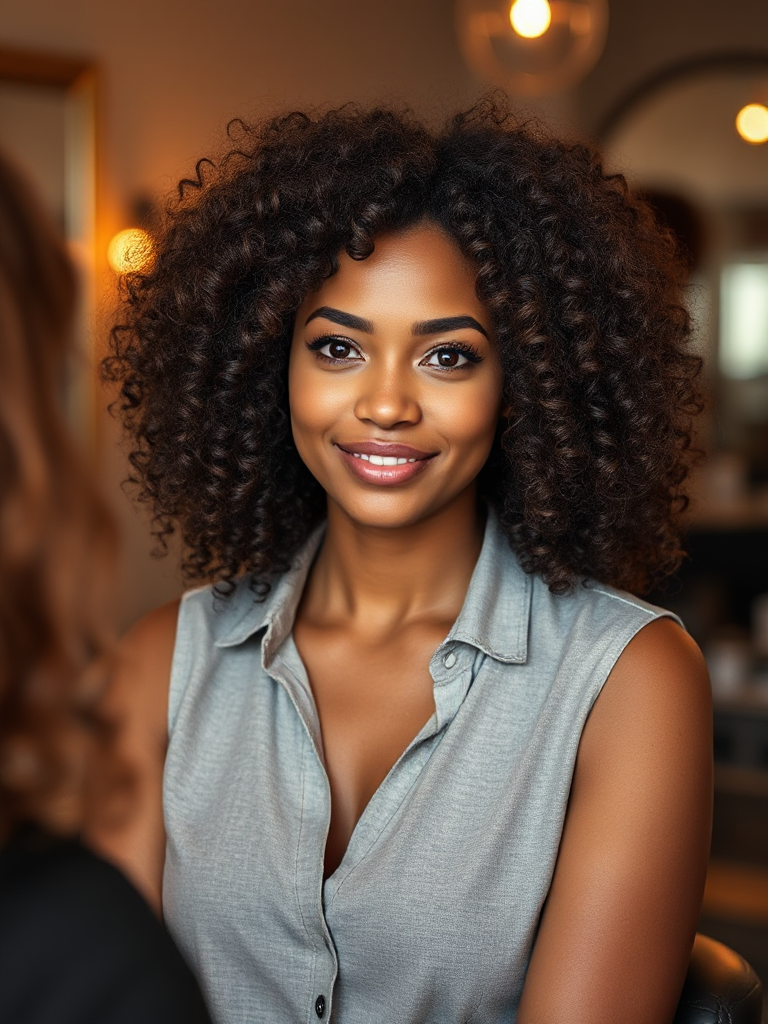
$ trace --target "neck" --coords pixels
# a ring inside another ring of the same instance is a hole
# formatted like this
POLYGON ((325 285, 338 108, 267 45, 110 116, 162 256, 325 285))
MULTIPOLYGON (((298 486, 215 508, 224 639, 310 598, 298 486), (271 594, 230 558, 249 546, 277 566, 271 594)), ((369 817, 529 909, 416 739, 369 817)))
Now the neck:
POLYGON ((316 622, 343 622, 365 633, 386 633, 400 626, 424 619, 446 621, 450 627, 460 611, 482 544, 485 516, 478 504, 474 488, 470 488, 447 507, 415 524, 393 528, 371 527, 355 522, 333 501, 329 501, 327 531, 323 545, 310 575, 302 602, 304 614, 316 622))

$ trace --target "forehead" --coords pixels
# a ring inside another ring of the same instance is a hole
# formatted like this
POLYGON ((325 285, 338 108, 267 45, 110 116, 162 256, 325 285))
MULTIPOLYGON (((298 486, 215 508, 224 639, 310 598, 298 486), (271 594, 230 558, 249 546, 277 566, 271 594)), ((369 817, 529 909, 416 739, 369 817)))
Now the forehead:
POLYGON ((373 321, 401 316, 412 321, 464 314, 473 315, 489 330, 489 318, 475 291, 476 269, 462 254, 455 241, 438 227, 426 223, 401 231, 377 236, 373 253, 365 260, 353 260, 345 251, 340 254, 338 271, 324 282, 320 289, 308 296, 299 310, 297 322, 321 305, 328 305, 364 316, 373 321))

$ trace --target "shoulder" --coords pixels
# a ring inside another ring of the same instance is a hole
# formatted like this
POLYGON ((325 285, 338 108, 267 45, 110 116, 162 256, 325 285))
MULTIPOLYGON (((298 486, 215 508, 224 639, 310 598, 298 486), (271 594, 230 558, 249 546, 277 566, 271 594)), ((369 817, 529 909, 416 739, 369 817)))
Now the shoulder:
POLYGON ((95 809, 85 827, 84 834, 96 850, 120 866, 159 911, 165 839, 162 806, 162 781, 168 734, 167 728, 170 678, 174 649, 179 601, 174 601, 151 612, 133 626, 119 644, 109 685, 102 698, 100 712, 114 727, 114 754, 130 771, 132 786, 130 799, 119 814, 102 815, 95 809))
POLYGON ((704 658, 695 643, 675 620, 659 617, 649 622, 631 638, 614 664, 584 726, 577 755, 569 813, 582 816, 596 828, 631 831, 648 857, 673 858, 672 847, 687 851, 679 861, 702 886, 709 845, 713 782, 712 695, 704 658))
POLYGON ((705 763, 711 756, 712 707, 711 688, 704 659, 699 648, 678 622, 668 617, 652 618, 633 634, 617 659, 597 700, 585 728, 579 755, 583 771, 593 762, 603 760, 611 749, 622 748, 640 753, 644 743, 658 760, 666 761, 669 769, 692 755, 705 763), (685 741, 688 750, 680 750, 680 741, 685 741))
POLYGON ((578 613, 590 616, 597 622, 609 623, 611 628, 627 628, 632 636, 647 625, 655 621, 666 621, 676 623, 680 629, 682 624, 676 615, 664 608, 651 603, 629 592, 589 579, 574 587, 571 597, 578 609, 578 613))
POLYGON ((169 665, 175 643, 179 611, 182 599, 176 599, 147 613, 129 628, 120 643, 119 652, 122 661, 149 667, 159 661, 169 665))
POLYGON ((247 635, 263 618, 265 605, 257 603, 251 578, 244 577, 235 581, 230 592, 222 596, 212 584, 187 591, 181 597, 146 614, 128 630, 118 646, 110 704, 121 718, 139 718, 145 730, 148 723, 166 735, 171 676, 184 676, 187 669, 204 662, 213 648, 221 644, 227 646, 231 638, 239 639, 240 634, 247 635))
POLYGON ((208 584, 185 592, 176 604, 176 619, 175 642, 176 654, 198 656, 204 647, 212 645, 226 646, 248 635, 262 624, 273 601, 275 589, 281 582, 282 576, 269 577, 266 599, 258 597, 260 587, 252 576, 246 574, 232 581, 226 590, 222 590, 218 584, 208 584))
POLYGON ((682 983, 699 914, 708 857, 712 800, 711 692, 702 653, 673 619, 652 617, 624 643, 589 714, 580 739, 556 868, 535 946, 518 1020, 567 1019, 575 1021, 671 1020, 682 983))
POLYGON ((628 592, 588 578, 577 581, 566 593, 553 593, 540 575, 534 573, 531 577, 532 587, 532 616, 551 621, 562 630, 566 629, 597 634, 627 632, 632 635, 648 623, 660 617, 670 618, 674 621, 679 621, 674 614, 663 608, 650 603, 628 592))
POLYGON ((126 725, 137 720, 150 727, 153 732, 164 733, 168 702, 168 689, 176 639, 180 600, 176 599, 152 611, 140 619, 128 630, 118 646, 112 683, 105 702, 109 711, 116 716, 126 725))
MULTIPOLYGON (((617 662, 615 673, 629 685, 639 679, 664 681, 674 684, 671 689, 678 694, 690 686, 701 696, 706 695, 709 704, 710 690, 706 666, 702 653, 695 642, 676 619, 669 616, 661 616, 652 619, 634 635, 617 662)), ((664 690, 670 689, 663 685, 664 690)))
MULTIPOLYGON (((615 759, 628 766, 630 751, 637 752, 639 771, 646 752, 652 750, 660 761, 663 753, 670 771, 674 762, 693 756, 704 766, 711 757, 711 690, 703 654, 674 615, 629 593, 590 580, 564 595, 551 594, 541 581, 534 589, 534 621, 537 631, 577 672, 567 672, 566 685, 572 688, 580 677, 591 706, 580 739, 576 769, 579 782, 593 771, 600 772, 615 759), (679 741, 685 739, 687 744, 682 750, 679 741)), ((706 786, 707 773, 701 774, 706 786)))
POLYGON ((571 666, 578 665, 591 702, 597 697, 606 680, 616 672, 619 662, 628 669, 638 657, 642 663, 648 657, 663 656, 686 658, 703 666, 703 660, 675 615, 627 592, 589 580, 577 584, 565 594, 552 593, 540 577, 534 576, 533 581, 530 640, 533 645, 539 637, 539 653, 549 660, 557 653, 571 666), (668 638, 662 646, 661 637, 668 638))

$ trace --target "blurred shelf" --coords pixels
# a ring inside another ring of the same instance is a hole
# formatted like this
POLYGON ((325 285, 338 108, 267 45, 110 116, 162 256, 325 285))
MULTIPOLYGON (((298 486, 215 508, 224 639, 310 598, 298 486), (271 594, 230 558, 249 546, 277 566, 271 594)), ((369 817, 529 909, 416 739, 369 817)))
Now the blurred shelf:
POLYGON ((720 794, 733 794, 768 799, 768 771, 763 771, 758 769, 716 762, 714 770, 714 787, 716 792, 720 794))
MULTIPOLYGON (((738 793, 744 796, 762 794, 768 797, 768 709, 763 702, 753 705, 742 701, 715 704, 713 732, 715 762, 720 775, 715 778, 721 792, 727 786, 730 793, 738 793)), ((768 826, 768 807, 763 810, 768 826)))
POLYGON ((762 490, 753 494, 726 502, 709 500, 702 497, 694 498, 687 518, 688 528, 695 531, 746 530, 768 530, 768 492, 762 490))
POLYGON ((751 692, 747 689, 737 696, 729 697, 715 697, 713 705, 714 716, 735 716, 746 715, 752 717, 761 717, 768 718, 768 693, 763 692, 763 686, 758 692, 751 692))
POLYGON ((706 881, 703 906, 703 914, 754 924, 768 926, 768 868, 728 861, 712 860, 709 865, 706 881))

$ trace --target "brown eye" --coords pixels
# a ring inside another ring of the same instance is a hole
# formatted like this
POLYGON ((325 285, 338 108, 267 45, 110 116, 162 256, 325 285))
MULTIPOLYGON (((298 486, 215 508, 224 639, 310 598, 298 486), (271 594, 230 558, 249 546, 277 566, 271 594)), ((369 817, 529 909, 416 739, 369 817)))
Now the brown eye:
POLYGON ((463 369, 471 364, 479 362, 481 358, 475 351, 456 346, 447 346, 433 350, 422 362, 422 365, 447 370, 463 369))
POLYGON ((362 354, 352 342, 343 338, 325 336, 307 343, 307 348, 316 353, 319 359, 332 363, 348 363, 362 360, 362 354))
POLYGON ((454 350, 449 350, 445 349, 436 353, 437 361, 440 366, 449 367, 456 366, 459 362, 459 353, 454 350))
POLYGON ((328 344, 328 353, 332 358, 343 359, 348 358, 352 352, 351 347, 347 342, 341 341, 334 341, 328 344))

